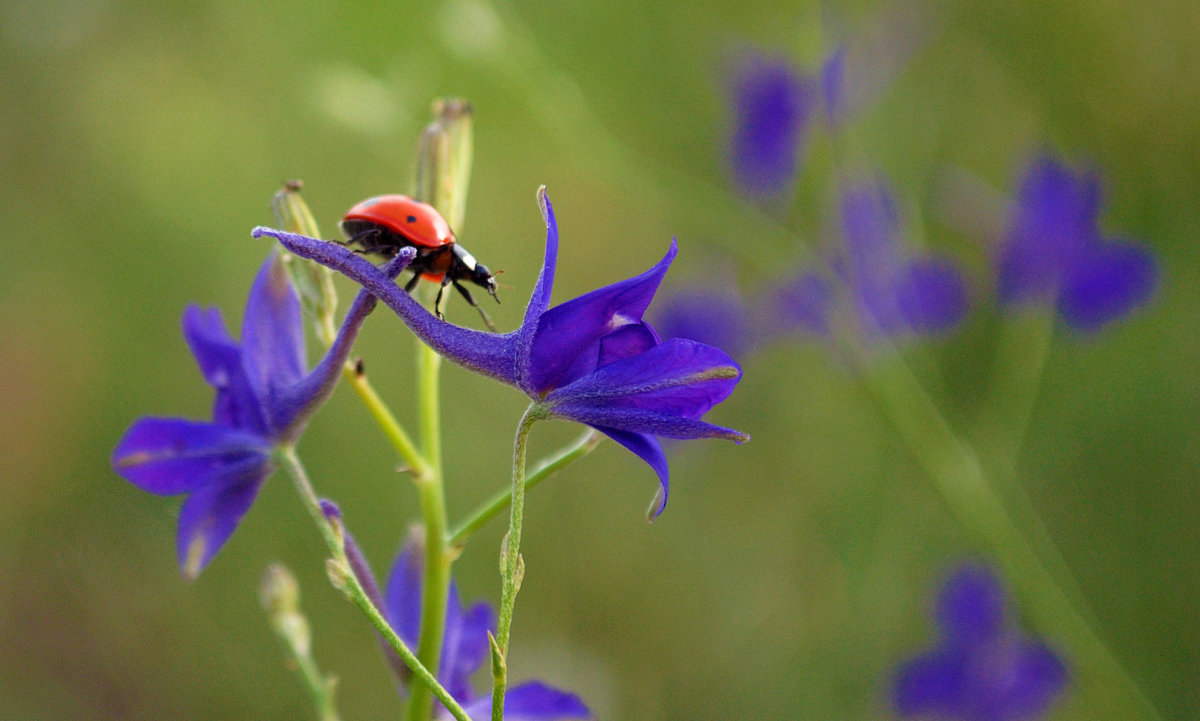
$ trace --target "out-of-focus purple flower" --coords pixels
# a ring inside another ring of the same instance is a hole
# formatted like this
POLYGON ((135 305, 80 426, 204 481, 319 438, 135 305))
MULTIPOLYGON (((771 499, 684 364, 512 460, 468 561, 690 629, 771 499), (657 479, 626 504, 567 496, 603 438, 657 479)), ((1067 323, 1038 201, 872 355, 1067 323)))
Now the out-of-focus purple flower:
MULTIPOLYGON (((490 693, 478 698, 470 683, 470 676, 489 659, 488 634, 496 631, 495 611, 485 602, 463 609, 456 587, 452 581, 449 594, 440 664, 436 677, 472 719, 491 718, 492 700, 490 693)), ((384 614, 394 630, 411 648, 417 645, 421 621, 421 604, 423 585, 422 552, 417 544, 410 543, 399 554, 389 574, 384 597, 384 614)), ((590 711, 577 695, 553 688, 539 681, 528 681, 505 690, 504 717, 516 721, 548 721, 554 719, 585 719, 591 717, 590 711)), ((439 702, 437 717, 450 718, 449 714, 439 702)))
POLYGON ((746 306, 736 289, 718 286, 709 287, 692 287, 678 291, 657 304, 655 315, 655 326, 662 336, 689 339, 726 350, 733 357, 740 358, 749 350, 752 342, 750 320, 746 306))
POLYGON ((962 721, 1025 721, 1042 715, 1067 682, 1067 669, 1056 653, 1044 643, 1025 636, 1006 619, 1005 593, 992 569, 981 565, 965 565, 950 575, 937 600, 935 619, 940 637, 933 649, 899 666, 893 689, 893 705, 901 716, 921 716, 962 721))
POLYGON ((835 298, 835 288, 831 281, 815 272, 805 271, 766 294, 762 301, 764 306, 760 312, 766 319, 760 322, 766 334, 773 336, 801 331, 819 336, 826 336, 830 333, 832 308, 835 298))
POLYGON ((549 417, 582 422, 604 433, 646 461, 658 474, 661 485, 655 516, 666 506, 669 470, 658 437, 685 439, 718 438, 744 442, 747 435, 701 421, 701 416, 731 393, 741 376, 740 367, 721 349, 677 337, 663 341, 643 317, 676 251, 674 241, 665 257, 645 273, 594 291, 550 309, 549 304, 557 258, 558 232, 551 203, 540 193, 540 203, 547 226, 546 258, 520 328, 508 334, 492 334, 454 325, 433 316, 369 262, 340 245, 272 229, 255 228, 254 236, 274 236, 293 252, 343 273, 390 306, 422 341, 453 362, 516 387, 543 406, 549 417))
POLYGON ((828 123, 831 128, 836 128, 839 121, 846 111, 845 101, 846 91, 846 45, 839 45, 828 57, 822 66, 820 74, 820 83, 822 102, 828 123))
POLYGON ((852 292, 858 317, 867 336, 876 333, 892 335, 904 332, 935 333, 950 329, 962 319, 968 307, 966 284, 960 272, 948 259, 932 256, 910 258, 901 253, 899 218, 888 186, 882 181, 868 181, 847 186, 841 194, 840 215, 845 254, 839 267, 852 292))
POLYGON ((730 94, 735 116, 729 154, 733 178, 740 188, 750 196, 761 198, 780 196, 796 178, 805 140, 818 100, 814 81, 795 72, 787 58, 750 52, 742 60, 731 83, 730 94))
MULTIPOLYGON (((273 254, 262 266, 251 289, 245 311, 240 345, 228 334, 219 309, 188 306, 183 317, 183 333, 206 381, 216 390, 211 423, 177 418, 145 417, 135 422, 120 440, 110 460, 116 472, 142 490, 161 495, 189 494, 180 511, 177 542, 178 559, 186 577, 195 578, 222 547, 254 500, 261 485, 274 469, 270 454, 276 445, 295 442, 310 415, 329 397, 361 324, 377 302, 365 291, 358 294, 345 319, 334 344, 319 365, 307 375, 301 308, 280 256, 273 254)), ((394 277, 411 261, 412 253, 404 253, 381 272, 394 277)))
POLYGON ((1100 178, 1093 172, 1076 173, 1048 154, 1034 158, 1023 173, 1016 204, 997 263, 999 301, 1008 306, 1029 302, 1053 302, 1059 315, 1070 327, 1083 331, 1094 331, 1149 301, 1158 280, 1158 266, 1151 252, 1129 240, 1105 240, 1097 224, 1102 196, 1100 178))

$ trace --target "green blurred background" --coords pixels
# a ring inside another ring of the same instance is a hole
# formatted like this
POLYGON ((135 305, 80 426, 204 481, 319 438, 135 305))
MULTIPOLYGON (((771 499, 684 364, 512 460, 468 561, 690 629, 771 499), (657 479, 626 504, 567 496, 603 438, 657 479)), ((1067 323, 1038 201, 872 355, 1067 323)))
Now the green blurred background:
MULTIPOLYGON (((397 718, 402 711, 369 628, 324 579, 322 545, 285 478, 272 479, 235 536, 194 585, 180 579, 173 548, 178 501, 143 494, 112 473, 107 458, 120 433, 140 414, 206 416, 211 399, 177 330, 185 303, 217 305, 236 329, 251 280, 269 245, 248 239, 250 227, 272 221, 267 201, 284 180, 298 176, 327 237, 347 207, 368 195, 409 190, 414 143, 436 95, 465 95, 476 107, 476 157, 463 243, 513 287, 492 315, 502 328, 515 328, 538 269, 544 239, 533 191, 547 184, 562 231, 557 301, 641 271, 677 236, 682 250, 667 282, 703 282, 722 261, 748 290, 786 273, 827 220, 833 186, 828 138, 818 132, 795 203, 772 210, 795 234, 767 233, 728 183, 722 156, 731 116, 722 89, 730 58, 750 43, 814 67, 835 44, 906 26, 920 47, 848 129, 858 153, 893 179, 909 220, 926 243, 961 257, 984 307, 989 289, 983 240, 939 222, 936 187, 946 167, 964 168, 1006 193, 1028 152, 1045 144, 1095 162, 1109 178, 1105 228, 1144 239, 1161 257, 1164 279, 1153 305, 1094 337, 1056 336, 1017 473, 1091 604, 1088 617, 1167 719, 1200 717, 1199 373, 1200 5, 1193 3, 949 3, 937 6, 771 2, 443 3, 10 1, 0 4, 0 399, 0 719, 311 718, 311 710, 268 629, 255 592, 265 565, 280 559, 299 575, 321 667, 340 676, 340 707, 346 719, 397 718)), ((710 418, 754 435, 745 446, 703 441, 673 447, 671 508, 654 525, 643 519, 656 482, 647 466, 611 443, 530 495, 510 674, 578 690, 603 719, 888 719, 887 676, 896 663, 929 643, 928 601, 948 564, 980 553, 849 370, 818 343, 778 345, 746 359, 743 384, 710 418)), ((312 424, 300 448, 321 493, 339 500, 352 530, 382 573, 417 511, 415 493, 354 397, 343 388, 312 424)), ((507 482, 512 432, 525 403, 514 391, 451 367, 444 372, 448 490, 452 521, 507 482)), ((918 353, 923 373, 938 367, 947 380, 936 397, 956 424, 981 415, 997 322, 983 309, 960 331, 918 353)), ((377 312, 358 347, 376 386, 411 424, 412 341, 396 317, 377 312)), ((500 522, 494 522, 469 545, 455 569, 465 599, 498 599, 500 522)), ((532 458, 574 437, 578 430, 563 422, 535 428, 532 458)), ((1090 718, 1070 692, 1050 718, 1090 718)), ((452 299, 450 319, 476 325, 471 309, 452 299)))

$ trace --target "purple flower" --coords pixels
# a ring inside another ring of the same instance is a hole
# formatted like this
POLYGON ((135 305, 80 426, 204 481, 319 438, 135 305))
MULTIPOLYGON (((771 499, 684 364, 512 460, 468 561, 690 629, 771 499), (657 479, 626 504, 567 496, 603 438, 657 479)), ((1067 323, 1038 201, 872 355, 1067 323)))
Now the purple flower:
POLYGON ((734 181, 750 196, 768 199, 781 195, 796 178, 803 143, 818 103, 817 91, 812 80, 797 73, 785 57, 748 53, 735 74, 730 92, 735 114, 735 119, 729 154, 734 181))
POLYGON ((966 285, 957 268, 946 259, 933 255, 911 259, 901 254, 899 218, 888 187, 883 181, 870 181, 848 186, 841 194, 840 216, 846 257, 839 267, 852 289, 856 312, 865 332, 892 335, 904 332, 935 333, 950 329, 962 319, 968 307, 966 285))
POLYGON ((830 331, 830 318, 834 296, 834 286, 825 278, 814 272, 806 271, 768 294, 771 312, 776 317, 769 325, 778 332, 789 333, 796 331, 803 331, 825 337, 830 331))
MULTIPOLYGON (((211 422, 155 417, 142 417, 129 428, 113 452, 112 465, 116 472, 142 490, 161 495, 189 494, 180 511, 177 544, 178 559, 186 577, 194 578, 220 550, 254 500, 261 485, 274 469, 271 454, 275 445, 293 443, 311 415, 331 393, 362 322, 377 302, 365 291, 358 294, 332 347, 318 366, 308 375, 300 304, 280 257, 274 254, 261 267, 248 297, 240 345, 228 334, 219 309, 188 306, 183 317, 183 333, 205 379, 216 391, 211 422)), ((413 257, 409 252, 390 263, 385 272, 394 278, 413 257)))
POLYGON ((1097 226, 1101 199, 1100 178, 1093 172, 1076 173, 1047 154, 1034 158, 1024 172, 1014 211, 998 261, 998 293, 1001 304, 1010 306, 1028 302, 1053 302, 1059 315, 1069 326, 1082 331, 1094 331, 1149 301, 1158 280, 1158 268, 1152 253, 1128 240, 1105 240, 1097 226))
POLYGON ((1041 642, 1025 637, 1006 620, 1004 590, 990 567, 966 564, 951 575, 938 598, 934 617, 940 634, 938 645, 899 667, 893 690, 893 705, 902 716, 920 715, 964 721, 1021 721, 1038 717, 1045 711, 1067 682, 1067 669, 1053 650, 1041 642))
POLYGON ((724 349, 732 355, 739 358, 751 348, 751 333, 748 310, 738 292, 731 288, 722 288, 719 284, 712 287, 693 287, 676 292, 657 305, 654 324, 661 334, 670 337, 685 338, 724 349))
POLYGON ((829 127, 836 128, 838 121, 846 114, 846 45, 839 45, 829 56, 822 66, 819 79, 820 83, 822 102, 829 127))
POLYGON ((664 259, 644 273, 549 308, 558 250, 558 233, 552 207, 544 195, 539 195, 547 230, 545 260, 520 329, 506 334, 493 334, 453 325, 436 318, 369 262, 340 245, 272 229, 255 228, 254 236, 274 236, 293 252, 337 270, 364 287, 396 312, 422 341, 453 362, 516 387, 541 404, 548 417, 578 421, 599 430, 646 461, 658 474, 662 488, 655 516, 666 506, 669 470, 658 437, 689 439, 712 437, 744 442, 746 434, 700 421, 702 415, 730 394, 742 375, 739 366, 722 350, 693 341, 675 338, 664 341, 642 317, 677 250, 674 241, 664 259))
MULTIPOLYGON (((491 717, 492 700, 491 693, 478 698, 471 685, 469 677, 490 658, 488 634, 496 631, 495 611, 485 602, 463 609, 456 587, 452 581, 449 594, 440 663, 436 678, 473 719, 487 719, 491 717)), ((418 544, 410 543, 399 554, 389 574, 384 597, 384 612, 388 622, 405 643, 412 647, 417 645, 421 621, 421 604, 423 585, 422 552, 418 544)), ((538 681, 530 681, 506 689, 503 716, 514 721, 591 718, 590 711, 576 695, 550 687, 538 681)), ((450 718, 448 712, 438 704, 439 718, 450 718)))

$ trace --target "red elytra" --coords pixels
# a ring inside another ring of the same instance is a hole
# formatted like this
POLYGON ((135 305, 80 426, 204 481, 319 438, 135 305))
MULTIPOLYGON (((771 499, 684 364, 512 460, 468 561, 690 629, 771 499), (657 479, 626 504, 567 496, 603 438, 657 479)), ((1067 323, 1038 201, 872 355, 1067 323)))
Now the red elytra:
POLYGON ((448 223, 434 207, 404 195, 390 194, 369 198, 353 206, 345 215, 343 221, 364 221, 382 226, 404 238, 416 246, 434 248, 455 243, 456 238, 448 223))

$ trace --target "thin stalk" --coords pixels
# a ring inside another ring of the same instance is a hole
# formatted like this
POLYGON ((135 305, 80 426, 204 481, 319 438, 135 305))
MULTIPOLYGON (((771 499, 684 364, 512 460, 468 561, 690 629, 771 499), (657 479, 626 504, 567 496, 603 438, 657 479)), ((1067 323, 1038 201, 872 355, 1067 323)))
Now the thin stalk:
MULTIPOLYGON (((561 470, 589 453, 599 444, 603 437, 599 432, 589 429, 570 444, 560 449, 555 453, 540 460, 526 478, 524 486, 526 492, 532 489, 561 470)), ((513 496, 511 488, 506 488, 496 492, 493 496, 475 509, 450 534, 446 544, 453 549, 460 548, 477 531, 511 504, 513 496)))
MULTIPOLYGON (((305 470, 292 446, 284 446, 276 449, 274 456, 290 477, 306 509, 316 524, 329 549, 332 566, 343 570, 338 575, 338 586, 357 607, 364 613, 375 628, 406 665, 412 670, 414 679, 419 680, 448 710, 457 721, 472 721, 457 702, 395 632, 372 601, 350 568, 340 531, 326 517, 305 470)), ((422 685, 414 683, 414 690, 422 685)))
POLYGON ((507 677, 507 656, 515 599, 520 586, 523 571, 519 551, 522 529, 528 435, 533 423, 545 417, 545 407, 535 401, 527 408, 520 421, 514 443, 513 471, 509 528, 502 550, 502 565, 503 581, 497 633, 494 640, 493 659, 493 698, 492 721, 502 721, 507 677))
MULTIPOLYGON (((425 531, 425 554, 421 622, 417 656, 427 668, 438 669, 443 639, 450 582, 452 556, 446 544, 447 517, 442 467, 439 392, 441 357, 427 345, 417 344, 417 399, 423 454, 428 463, 427 473, 415 476, 425 531)), ((431 717, 432 697, 429 686, 414 683, 410 691, 407 720, 422 721, 431 717)))
POLYGON ((322 673, 317 666, 314 658, 309 655, 292 655, 291 660, 296 663, 296 667, 313 704, 318 721, 340 721, 340 716, 336 708, 331 680, 322 673))
POLYGON ((1021 530, 1032 542, 1053 574, 1079 610, 1094 622, 1084 594, 1018 475, 1018 464, 1040 392, 1045 364, 1053 340, 1057 317, 1053 309, 1040 309, 1005 318, 997 337, 995 362, 985 416, 980 425, 978 447, 983 464, 1022 526, 1021 530))

